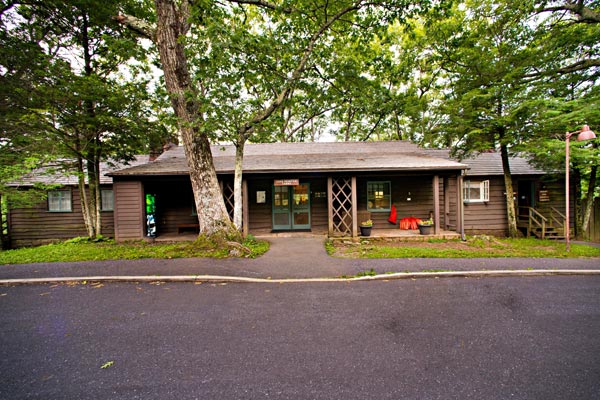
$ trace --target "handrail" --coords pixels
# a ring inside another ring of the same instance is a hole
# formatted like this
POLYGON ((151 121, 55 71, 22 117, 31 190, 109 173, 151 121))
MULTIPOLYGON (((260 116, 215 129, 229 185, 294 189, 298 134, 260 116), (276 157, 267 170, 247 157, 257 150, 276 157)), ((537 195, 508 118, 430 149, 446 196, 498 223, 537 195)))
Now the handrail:
POLYGON ((557 228, 562 228, 564 234, 566 235, 566 223, 565 225, 566 220, 566 216, 560 211, 554 207, 551 207, 551 220, 556 223, 557 228), (559 219, 554 216, 554 213, 558 214, 562 219, 559 219))
POLYGON ((532 207, 521 207, 528 209, 528 222, 527 237, 530 237, 530 235, 533 230, 534 226, 541 228, 541 238, 544 239, 546 232, 546 224, 549 220, 532 207))
POLYGON ((560 211, 554 207, 551 207, 551 211, 554 212, 555 212, 561 217, 564 219, 566 219, 566 215, 564 214, 560 211))

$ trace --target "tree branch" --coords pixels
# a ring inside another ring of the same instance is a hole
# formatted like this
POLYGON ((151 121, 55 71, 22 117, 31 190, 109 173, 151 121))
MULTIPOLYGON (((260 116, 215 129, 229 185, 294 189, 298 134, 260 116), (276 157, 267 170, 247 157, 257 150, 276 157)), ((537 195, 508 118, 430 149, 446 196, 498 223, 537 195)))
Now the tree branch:
POLYGON ((290 8, 282 8, 274 4, 265 1, 259 0, 226 0, 232 3, 248 5, 253 5, 264 8, 273 10, 274 11, 280 11, 288 14, 292 13, 293 10, 290 8))
POLYGON ((119 23, 124 25, 131 30, 135 32, 141 36, 149 39, 155 42, 156 36, 156 26, 138 18, 128 15, 120 14, 112 18, 119 23))
POLYGON ((566 74, 573 73, 586 70, 595 67, 600 67, 600 59, 586 59, 561 68, 544 71, 537 72, 524 75, 524 78, 536 78, 550 75, 559 74, 566 74))
POLYGON ((312 53, 317 42, 324 33, 337 21, 345 15, 362 7, 362 0, 358 0, 353 4, 343 9, 326 21, 320 27, 311 37, 298 64, 286 82, 284 87, 276 98, 262 112, 257 114, 248 122, 238 129, 238 133, 247 137, 253 132, 255 126, 269 118, 272 114, 288 97, 294 85, 301 77, 305 69, 309 58, 312 53))
POLYGON ((539 13, 546 12, 553 12, 566 11, 577 16, 577 21, 581 23, 600 23, 600 13, 597 12, 589 8, 584 6, 583 2, 570 2, 566 1, 564 5, 552 7, 546 7, 542 8, 538 11, 539 13))

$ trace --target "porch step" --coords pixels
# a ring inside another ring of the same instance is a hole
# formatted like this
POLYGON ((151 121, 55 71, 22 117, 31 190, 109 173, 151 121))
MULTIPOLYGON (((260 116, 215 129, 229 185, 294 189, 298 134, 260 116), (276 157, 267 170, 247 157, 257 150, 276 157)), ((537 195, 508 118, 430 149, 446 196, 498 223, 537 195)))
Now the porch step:
MULTIPOLYGON (((557 230, 553 227, 547 227, 545 233, 545 239, 554 240, 561 240, 565 239, 565 237, 563 233, 559 230, 557 230)), ((533 230, 532 229, 532 233, 539 239, 543 238, 542 237, 542 230, 541 228, 537 228, 533 230)))

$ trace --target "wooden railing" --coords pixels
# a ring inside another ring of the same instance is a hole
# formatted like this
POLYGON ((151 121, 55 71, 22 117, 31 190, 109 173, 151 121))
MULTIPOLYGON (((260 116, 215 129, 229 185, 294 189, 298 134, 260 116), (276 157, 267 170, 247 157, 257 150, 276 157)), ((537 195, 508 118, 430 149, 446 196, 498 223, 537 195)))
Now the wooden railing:
POLYGON ((529 212, 528 215, 529 216, 528 221, 527 237, 530 237, 530 234, 534 229, 539 228, 541 229, 541 239, 545 238, 546 230, 546 225, 549 220, 532 207, 528 207, 529 212))
POLYGON ((560 228, 563 232, 563 235, 566 235, 566 226, 565 222, 566 220, 566 216, 561 212, 554 207, 551 207, 550 219, 552 226, 558 229, 560 228))
POLYGON ((537 210, 531 207, 519 207, 519 218, 518 223, 519 227, 526 230, 527 237, 529 237, 533 234, 540 239, 559 239, 564 238, 565 230, 565 217, 563 213, 557 209, 553 207, 550 210, 550 214, 548 217, 543 215, 537 210))

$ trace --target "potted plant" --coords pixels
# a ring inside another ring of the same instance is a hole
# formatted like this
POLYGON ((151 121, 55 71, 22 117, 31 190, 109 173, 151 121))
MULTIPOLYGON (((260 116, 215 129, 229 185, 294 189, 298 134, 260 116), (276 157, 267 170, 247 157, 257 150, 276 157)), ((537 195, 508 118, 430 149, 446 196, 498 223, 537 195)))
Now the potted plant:
POLYGON ((434 227, 433 220, 430 218, 426 220, 422 220, 419 224, 418 222, 418 228, 421 235, 432 235, 434 232, 434 227))
POLYGON ((372 220, 368 219, 370 220, 368 220, 361 222, 360 226, 361 236, 370 236, 373 224, 372 220))

